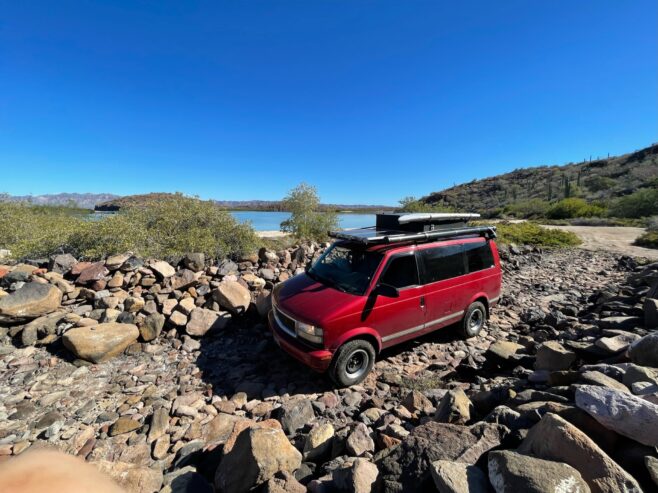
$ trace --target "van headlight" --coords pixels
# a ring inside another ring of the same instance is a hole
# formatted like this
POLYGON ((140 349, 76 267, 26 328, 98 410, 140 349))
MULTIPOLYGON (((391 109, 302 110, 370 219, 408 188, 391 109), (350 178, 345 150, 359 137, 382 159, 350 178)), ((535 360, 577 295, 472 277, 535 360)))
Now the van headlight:
POLYGON ((300 322, 296 322, 296 327, 297 335, 302 338, 314 343, 319 344, 323 343, 323 331, 321 328, 308 324, 300 322))

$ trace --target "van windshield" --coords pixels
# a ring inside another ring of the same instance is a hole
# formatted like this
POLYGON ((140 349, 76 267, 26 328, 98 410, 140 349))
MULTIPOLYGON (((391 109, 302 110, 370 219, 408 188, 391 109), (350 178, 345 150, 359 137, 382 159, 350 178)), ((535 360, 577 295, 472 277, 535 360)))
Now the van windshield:
POLYGON ((306 271, 308 275, 319 282, 348 293, 362 295, 369 285, 379 264, 382 259, 382 255, 376 252, 367 251, 361 246, 334 244, 306 271))

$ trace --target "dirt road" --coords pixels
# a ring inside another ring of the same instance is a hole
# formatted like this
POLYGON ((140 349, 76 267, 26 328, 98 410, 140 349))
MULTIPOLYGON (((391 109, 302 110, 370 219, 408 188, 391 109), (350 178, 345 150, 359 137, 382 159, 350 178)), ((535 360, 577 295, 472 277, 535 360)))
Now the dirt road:
POLYGON ((544 227, 559 229, 573 232, 579 236, 583 242, 581 248, 588 250, 600 250, 638 257, 643 257, 658 261, 658 250, 645 248, 633 245, 634 240, 644 232, 643 228, 631 227, 614 227, 592 226, 560 226, 548 225, 544 227))

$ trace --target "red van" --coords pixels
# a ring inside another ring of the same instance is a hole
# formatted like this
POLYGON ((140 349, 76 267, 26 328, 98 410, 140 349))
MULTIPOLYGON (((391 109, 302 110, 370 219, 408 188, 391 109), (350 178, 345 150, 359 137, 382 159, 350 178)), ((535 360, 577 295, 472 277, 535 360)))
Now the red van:
POLYGON ((458 322, 465 337, 475 337, 483 327, 491 307, 497 303, 501 290, 501 269, 495 241, 495 228, 490 226, 468 226, 467 221, 476 214, 433 214, 378 214, 376 227, 329 233, 337 239, 306 272, 277 285, 273 292, 269 324, 278 345, 296 358, 315 370, 327 373, 337 385, 346 386, 361 382, 373 367, 376 355, 383 349, 458 322))

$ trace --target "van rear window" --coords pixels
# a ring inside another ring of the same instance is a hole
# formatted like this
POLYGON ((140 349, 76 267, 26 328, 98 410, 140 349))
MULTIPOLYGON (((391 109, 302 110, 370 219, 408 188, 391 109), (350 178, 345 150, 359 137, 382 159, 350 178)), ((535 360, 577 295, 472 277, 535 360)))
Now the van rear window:
POLYGON ((474 272, 486 269, 494 266, 494 260, 491 248, 488 242, 481 243, 472 243, 464 244, 463 247, 467 261, 468 272, 474 272))
POLYGON ((452 245, 450 246, 439 247, 421 250, 419 253, 423 264, 423 283, 426 284, 435 282, 460 276, 465 274, 465 267, 463 259, 462 245, 452 245))

